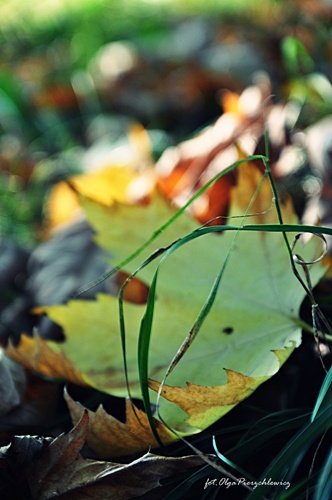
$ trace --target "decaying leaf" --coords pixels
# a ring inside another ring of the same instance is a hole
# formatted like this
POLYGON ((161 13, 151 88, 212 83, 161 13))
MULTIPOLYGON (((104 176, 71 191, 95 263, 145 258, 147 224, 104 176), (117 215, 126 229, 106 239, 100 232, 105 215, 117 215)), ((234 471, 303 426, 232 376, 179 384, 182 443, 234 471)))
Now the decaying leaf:
MULTIPOLYGON (((206 300, 219 270, 225 265, 220 285, 213 306, 193 343, 167 379, 166 395, 171 401, 161 398, 160 411, 164 421, 178 431, 190 434, 209 425, 279 370, 281 364, 301 342, 301 324, 298 318, 299 309, 304 297, 304 292, 292 273, 282 234, 274 233, 236 231, 242 224, 259 223, 278 223, 269 183, 266 179, 257 191, 262 175, 253 162, 239 166, 236 185, 232 188, 228 222, 234 230, 201 236, 180 247, 165 260, 159 270, 152 336, 149 351, 149 375, 153 389, 157 389, 170 363, 194 323, 206 300), (205 387, 207 412, 195 406, 198 395, 201 399, 205 387), (234 391, 233 382, 240 382, 239 387, 234 391), (282 357, 276 355, 276 350, 283 353, 282 357), (194 402, 190 396, 195 392, 194 402)), ((118 314, 120 307, 116 298, 100 294, 95 301, 73 300, 66 305, 42 307, 50 318, 64 328, 66 341, 61 347, 66 357, 84 379, 99 389, 118 396, 127 396, 118 314)), ((197 223, 184 213, 174 223, 151 240, 151 234, 174 215, 174 211, 161 196, 156 195, 148 206, 130 206, 116 202, 108 208, 88 199, 81 201, 88 220, 96 232, 95 241, 114 256, 115 263, 121 262, 141 246, 145 246, 141 253, 126 265, 124 271, 130 273, 134 271, 158 248, 166 248, 173 242, 197 229, 197 223)), ((138 333, 145 308, 144 304, 125 303, 126 352, 130 390, 133 397, 141 397, 137 360, 138 333)), ((149 286, 160 258, 140 271, 138 277, 149 286)), ((314 240, 299 252, 308 260, 318 252, 314 240)), ((311 268, 311 278, 314 285, 324 273, 324 268, 318 264, 311 268)), ((297 222, 289 204, 284 207, 284 222, 297 222)), ((37 359, 33 350, 28 354, 35 358, 34 369, 42 371, 45 361, 40 354, 37 359)), ((11 351, 11 356, 26 356, 24 343, 11 351)), ((57 365, 55 376, 60 376, 61 366, 57 365)), ((68 370, 63 377, 71 376, 68 370)))
POLYGON ((135 498, 160 486, 160 480, 176 473, 184 472, 198 466, 202 465, 202 459, 197 456, 171 457, 164 457, 148 453, 128 464, 99 461, 83 458, 81 451, 85 443, 88 430, 89 414, 85 411, 75 427, 68 434, 62 435, 54 439, 25 436, 21 438, 16 436, 10 445, 0 449, 0 476, 4 479, 0 487, 1 498, 31 498, 41 500, 47 500, 58 498, 72 500, 84 498, 96 500, 100 499, 121 500, 135 498))
POLYGON ((6 355, 30 370, 35 371, 50 377, 70 380, 79 385, 89 385, 84 374, 80 373, 72 364, 61 350, 58 344, 50 342, 45 342, 36 332, 32 338, 22 333, 20 343, 20 347, 18 350, 11 342, 6 350, 6 355))
POLYGON ((35 456, 41 452, 45 446, 52 441, 52 439, 38 436, 14 436, 10 444, 0 448, 0 497, 5 500, 10 499, 32 499, 27 476, 25 473, 27 466, 31 463, 35 456))
MULTIPOLYGON (((89 425, 87 438, 89 446, 100 458, 107 458, 115 456, 127 455, 159 446, 153 434, 149 423, 145 413, 138 409, 128 398, 126 401, 126 420, 124 424, 106 412, 101 405, 95 412, 88 410, 89 418, 89 425)), ((80 403, 74 401, 66 391, 64 396, 69 408, 73 422, 76 423, 81 419, 85 409, 80 403)), ((172 442, 177 438, 160 422, 155 419, 155 424, 160 438, 164 445, 172 442)))
MULTIPOLYGON (((28 467, 28 481, 34 498, 46 499, 58 496, 77 486, 84 485, 86 478, 82 466, 84 461, 80 455, 80 451, 83 447, 86 440, 88 420, 89 418, 86 412, 79 423, 71 432, 66 435, 62 435, 52 441, 32 462, 28 467)), ((95 473, 104 471, 104 468, 96 468, 95 473)))

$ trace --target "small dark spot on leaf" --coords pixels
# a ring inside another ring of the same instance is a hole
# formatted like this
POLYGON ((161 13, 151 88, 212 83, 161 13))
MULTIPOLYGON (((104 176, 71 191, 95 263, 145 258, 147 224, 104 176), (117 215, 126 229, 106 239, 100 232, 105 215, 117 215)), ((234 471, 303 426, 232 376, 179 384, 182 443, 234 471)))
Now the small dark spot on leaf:
POLYGON ((233 327, 226 327, 222 329, 222 332, 228 335, 232 334, 234 330, 233 327))

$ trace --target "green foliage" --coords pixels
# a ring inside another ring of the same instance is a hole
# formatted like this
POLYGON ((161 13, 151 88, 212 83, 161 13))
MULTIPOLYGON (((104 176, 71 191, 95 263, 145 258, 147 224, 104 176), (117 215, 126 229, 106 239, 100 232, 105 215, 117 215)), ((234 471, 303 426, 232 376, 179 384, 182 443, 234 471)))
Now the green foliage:
POLYGON ((39 187, 27 189, 23 186, 20 177, 13 175, 9 177, 0 174, 0 237, 8 237, 22 245, 31 245, 35 242, 36 222, 39 218, 42 204, 39 194, 39 187))
POLYGON ((288 36, 283 39, 281 47, 283 55, 286 68, 290 76, 292 77, 310 73, 314 71, 314 62, 312 58, 307 51, 302 43, 296 38, 291 36, 288 36))

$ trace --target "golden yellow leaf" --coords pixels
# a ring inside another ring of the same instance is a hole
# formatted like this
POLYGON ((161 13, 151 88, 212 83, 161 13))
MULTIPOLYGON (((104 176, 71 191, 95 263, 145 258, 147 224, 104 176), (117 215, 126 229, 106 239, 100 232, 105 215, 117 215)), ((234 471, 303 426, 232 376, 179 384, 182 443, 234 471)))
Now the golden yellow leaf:
POLYGON ((55 185, 52 190, 47 205, 47 229, 51 231, 56 228, 72 222, 78 215, 82 213, 77 194, 70 187, 67 183, 63 181, 55 185))
POLYGON ((82 195, 91 199, 105 206, 111 206, 114 202, 127 203, 138 202, 133 195, 133 185, 140 182, 143 186, 143 192, 142 197, 146 197, 153 186, 153 179, 149 172, 142 174, 134 171, 133 168, 118 167, 110 166, 96 172, 89 173, 72 177, 70 180, 71 185, 82 195))
MULTIPOLYGON (((164 385, 161 394, 167 400, 174 403, 189 415, 188 424, 196 428, 204 429, 214 422, 238 403, 251 395, 254 390, 270 377, 259 377, 255 378, 243 375, 237 372, 226 369, 227 377, 227 384, 220 386, 202 386, 186 382, 187 388, 164 385)), ((150 379, 149 387, 157 392, 160 386, 160 383, 150 379)))
MULTIPOLYGON (((114 202, 127 203, 134 203, 143 202, 151 193, 154 187, 155 179, 152 170, 147 169, 143 172, 135 171, 135 167, 113 166, 109 166, 93 172, 74 176, 70 178, 68 182, 61 182, 55 185, 51 192, 47 206, 47 229, 51 231, 65 224, 71 223, 78 215, 82 215, 82 210, 80 206, 78 193, 99 203, 105 206, 111 206, 114 202)), ((135 136, 141 132, 135 132, 135 136)))

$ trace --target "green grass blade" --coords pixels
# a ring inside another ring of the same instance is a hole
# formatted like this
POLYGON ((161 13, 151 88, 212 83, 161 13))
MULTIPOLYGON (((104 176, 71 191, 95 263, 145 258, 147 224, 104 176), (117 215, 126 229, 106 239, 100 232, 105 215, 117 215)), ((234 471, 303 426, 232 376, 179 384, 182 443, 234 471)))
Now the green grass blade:
MULTIPOLYGON (((332 404, 322 410, 317 416, 314 421, 304 426, 287 444, 283 449, 267 468, 261 476, 261 481, 265 478, 272 478, 273 481, 291 481, 297 467, 306 452, 315 439, 322 435, 328 429, 332 427, 332 404)), ((270 485, 262 485, 259 489, 253 490, 247 500, 260 500, 263 495, 267 495, 270 489, 270 485)))
MULTIPOLYGON (((307 423, 309 419, 309 415, 305 414, 281 421, 280 423, 273 425, 269 425, 265 430, 260 430, 252 436, 250 436, 245 439, 241 439, 237 445, 227 451, 228 455, 230 455, 236 460, 243 460, 253 454, 257 453, 258 450, 264 448, 264 446, 268 446, 272 438, 290 430, 297 430, 307 423)), ((259 428, 263 425, 263 420, 261 420, 256 423, 259 428)))
MULTIPOLYGON (((171 244, 167 249, 162 249, 156 252, 142 264, 135 274, 153 260, 155 255, 158 256, 165 250, 164 256, 162 256, 154 274, 149 292, 145 313, 141 323, 138 346, 138 361, 141 392, 145 408, 150 424, 155 435, 157 438, 157 431, 155 427, 151 408, 148 381, 149 348, 152 331, 157 282, 160 270, 163 264, 170 255, 182 246, 186 244, 201 235, 194 231, 171 244)), ((171 362, 167 370, 159 389, 157 399, 157 408, 162 388, 168 376, 187 350, 200 330, 213 305, 223 274, 228 262, 239 233, 237 232, 233 240, 226 257, 214 282, 209 294, 190 331, 171 362)), ((259 192, 261 186, 265 179, 264 175, 259 183, 243 217, 245 218, 259 192)), ((123 352, 125 357, 125 329, 123 312, 120 306, 120 321, 122 328, 121 332, 122 338, 123 352)), ((166 425, 168 424, 162 420, 158 410, 158 415, 162 422, 166 425)))
POLYGON ((274 497, 277 500, 302 500, 312 498, 311 493, 315 492, 315 486, 314 482, 317 480, 318 474, 316 473, 313 475, 298 482, 292 487, 292 486, 286 491, 280 492, 279 496, 274 497))
POLYGON ((322 385, 314 408, 312 413, 311 420, 312 422, 316 418, 321 411, 327 406, 332 406, 332 367, 331 367, 324 380, 322 385))
POLYGON ((263 160, 265 156, 259 155, 253 155, 247 158, 239 160, 234 163, 215 176, 203 186, 179 209, 163 224, 152 233, 151 237, 146 240, 145 243, 138 248, 130 255, 110 270, 105 272, 94 280, 81 287, 73 294, 73 298, 75 298, 89 290, 109 278, 121 269, 122 269, 134 259, 140 255, 153 241, 181 216, 194 201, 198 198, 210 187, 221 178, 231 172, 242 164, 252 161, 259 160, 263 160))
POLYGON ((145 260, 141 266, 126 279, 119 292, 118 302, 119 318, 120 334, 121 340, 122 354, 124 366, 124 371, 127 389, 129 397, 131 398, 130 385, 128 374, 128 370, 126 344, 126 329, 125 324, 124 301, 124 292, 126 287, 130 282, 141 270, 152 262, 165 252, 166 248, 157 250, 145 260))
POLYGON ((318 481, 317 488, 314 495, 314 500, 321 500, 327 498, 331 498, 332 486, 332 448, 326 458, 326 460, 321 473, 318 481))
MULTIPOLYGON (((132 274, 130 278, 137 274, 142 268, 149 264, 156 258, 163 254, 155 273, 151 286, 146 307, 146 311, 142 321, 139 336, 138 352, 140 381, 141 385, 142 396, 147 414, 150 421, 154 428, 150 406, 150 400, 148 386, 148 353, 152 329, 153 316, 157 282, 159 271, 163 262, 177 249, 189 242, 197 238, 213 232, 228 231, 254 231, 277 232, 298 232, 300 225, 290 225, 268 224, 266 225, 222 226, 203 226, 174 242, 165 249, 159 249, 153 254, 132 274)), ((210 310, 212 306, 224 270, 227 263, 227 258, 214 283, 209 296, 202 309, 195 323, 194 336, 196 335, 210 310)), ((123 299, 121 298, 120 303, 120 314, 121 332, 124 356, 125 356, 125 332, 123 306, 123 299)), ((319 228, 315 226, 304 226, 305 232, 320 233, 326 228, 319 228)))
POLYGON ((332 228, 321 226, 308 225, 296 224, 249 224, 241 226, 225 225, 203 226, 195 230, 203 234, 207 234, 211 232, 232 231, 238 231, 236 230, 244 231, 280 233, 302 233, 321 234, 332 235, 332 228))
MULTIPOLYGON (((204 480, 208 475, 209 467, 210 466, 206 465, 201 467, 198 471, 196 471, 189 476, 178 485, 171 490, 167 495, 163 497, 163 500, 181 500, 184 498, 188 491, 198 480, 202 479, 204 480)), ((173 481, 172 477, 162 483, 165 485, 169 485, 169 481, 173 481)))
POLYGON ((249 478, 250 480, 251 481, 255 481, 254 477, 249 474, 245 471, 243 469, 228 458, 223 455, 219 450, 216 443, 215 436, 212 436, 212 441, 213 447, 219 459, 227 465, 235 470, 243 476, 241 477, 249 478))
POLYGON ((158 273, 158 269, 152 281, 149 292, 145 313, 141 322, 141 325, 139 333, 138 348, 138 367, 141 392, 145 410, 152 431, 158 443, 162 446, 162 443, 159 437, 154 421, 151 406, 148 382, 149 348, 152 330, 152 326, 154 313, 154 308, 156 297, 156 286, 158 273))

